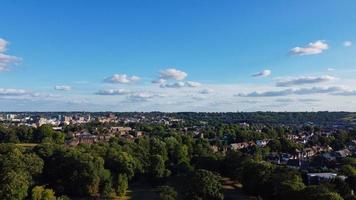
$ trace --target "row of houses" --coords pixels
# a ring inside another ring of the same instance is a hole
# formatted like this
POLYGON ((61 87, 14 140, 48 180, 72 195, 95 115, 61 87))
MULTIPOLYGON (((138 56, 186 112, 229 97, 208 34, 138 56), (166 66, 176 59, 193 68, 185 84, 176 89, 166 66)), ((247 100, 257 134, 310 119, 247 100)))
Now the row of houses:
POLYGON ((68 142, 67 140, 67 144, 71 146, 75 146, 81 144, 93 144, 98 142, 107 141, 114 137, 118 137, 122 139, 131 140, 143 136, 143 132, 134 130, 132 128, 128 127, 111 127, 109 133, 97 134, 92 134, 85 130, 83 131, 72 132, 68 133, 68 136, 72 138, 68 142))

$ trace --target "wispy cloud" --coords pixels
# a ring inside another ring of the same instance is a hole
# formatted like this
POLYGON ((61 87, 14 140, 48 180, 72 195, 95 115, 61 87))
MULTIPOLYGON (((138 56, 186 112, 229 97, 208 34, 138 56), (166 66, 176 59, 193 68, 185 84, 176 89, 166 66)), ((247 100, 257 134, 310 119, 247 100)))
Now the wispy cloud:
POLYGON ((270 70, 266 70, 268 69, 264 70, 258 73, 252 74, 253 77, 266 77, 271 75, 272 71, 270 70))
POLYGON ((103 90, 100 90, 94 94, 101 95, 124 95, 129 94, 129 91, 128 91, 124 89, 107 89, 103 90))
POLYGON ((202 84, 198 82, 192 81, 187 81, 185 82, 186 86, 191 87, 200 87, 202 84))
POLYGON ((0 96, 20 96, 29 94, 29 92, 23 89, 18 89, 0 88, 0 96))
POLYGON ((335 68, 331 67, 326 69, 328 70, 326 71, 335 71, 335 68))
POLYGON ((183 87, 193 88, 200 87, 202 84, 198 82, 190 81, 182 82, 184 81, 177 81, 179 82, 171 83, 166 83, 160 84, 160 87, 165 88, 185 88, 183 87))
POLYGON ((0 39, 0 51, 1 53, 6 51, 6 47, 8 43, 7 41, 1 38, 0 39))
POLYGON ((299 56, 308 55, 319 54, 328 49, 329 47, 329 45, 323 40, 317 40, 319 41, 312 42, 307 45, 303 47, 298 47, 300 46, 295 47, 290 50, 290 54, 293 55, 301 55, 299 56))
POLYGON ((118 83, 123 84, 127 84, 136 82, 140 80, 140 77, 136 76, 129 76, 125 74, 115 74, 111 76, 104 79, 104 82, 116 84, 118 83))
POLYGON ((6 54, 7 49, 7 45, 10 43, 4 39, 0 38, 0 72, 6 71, 10 70, 10 67, 14 65, 19 63, 22 59, 18 57, 6 54))
POLYGON ((323 76, 305 76, 293 78, 288 78, 284 80, 281 80, 276 83, 276 86, 281 87, 285 87, 299 85, 311 84, 320 83, 331 81, 336 79, 335 77, 327 75, 323 76))
POLYGON ((152 83, 161 85, 166 83, 167 81, 167 80, 160 78, 161 79, 153 80, 152 83))
POLYGON ((145 102, 150 101, 157 97, 162 97, 162 95, 160 95, 150 92, 136 92, 138 93, 133 93, 127 97, 126 102, 126 103, 141 102, 145 102))
POLYGON ((304 98, 299 98, 301 99, 297 98, 279 98, 274 101, 284 103, 299 102, 319 102, 320 100, 320 99, 304 98))
POLYGON ((63 91, 70 91, 72 89, 71 86, 67 85, 57 85, 53 88, 56 90, 63 91))
POLYGON ((306 88, 292 89, 288 89, 276 91, 269 91, 259 92, 255 91, 250 93, 244 94, 246 93, 241 93, 234 96, 245 97, 274 97, 279 96, 298 95, 319 94, 327 94, 343 96, 349 96, 356 95, 356 91, 355 90, 351 90, 344 87, 334 86, 330 86, 332 87, 316 87, 306 88))

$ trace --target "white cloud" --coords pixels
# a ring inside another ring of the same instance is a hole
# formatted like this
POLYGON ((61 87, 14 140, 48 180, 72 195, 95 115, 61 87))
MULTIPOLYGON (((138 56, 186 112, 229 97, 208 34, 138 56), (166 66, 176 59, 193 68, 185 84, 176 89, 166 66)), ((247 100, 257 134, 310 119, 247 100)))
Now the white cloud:
POLYGON ((327 68, 327 71, 335 71, 335 68, 329 67, 331 68, 327 68))
POLYGON ((124 95, 129 93, 130 92, 124 89, 107 89, 103 90, 100 90, 94 94, 101 95, 124 95))
POLYGON ((298 102, 306 102, 304 103, 311 102, 318 102, 321 100, 319 99, 303 98, 297 99, 299 98, 279 98, 274 101, 283 103, 298 102))
POLYGON ((53 88, 56 90, 65 91, 70 91, 72 89, 71 86, 65 85, 57 85, 53 88))
POLYGON ((300 56, 304 55, 308 55, 319 54, 323 52, 323 51, 328 49, 329 47, 327 43, 323 40, 317 40, 319 41, 312 42, 307 45, 308 46, 300 47, 295 47, 290 50, 290 54, 295 55, 300 55, 300 56))
POLYGON ((141 80, 140 79, 140 77, 136 76, 132 76, 128 79, 134 82, 141 80))
POLYGON ((192 81, 189 81, 185 82, 186 86, 191 87, 200 87, 202 84, 198 82, 192 81))
POLYGON ((283 80, 278 81, 276 85, 280 87, 286 87, 291 86, 308 84, 321 83, 331 81, 336 79, 335 77, 326 75, 324 76, 318 76, 320 77, 314 76, 301 76, 303 77, 290 78, 283 80))
POLYGON ((9 70, 12 65, 14 65, 18 64, 21 60, 21 58, 14 56, 6 54, 5 53, 7 50, 7 46, 9 43, 5 40, 1 38, 0 39, 0 72, 7 71, 9 70))
POLYGON ((210 94, 214 92, 214 90, 209 88, 207 88, 200 90, 199 93, 202 94, 210 94))
POLYGON ((118 83, 125 84, 132 83, 136 82, 140 80, 140 77, 136 76, 129 76, 125 74, 115 74, 111 76, 104 79, 104 82, 113 83, 118 83))
POLYGON ((152 83, 161 85, 166 83, 167 81, 164 79, 156 79, 158 80, 153 80, 152 83))
POLYGON ((180 80, 184 80, 188 75, 187 73, 173 68, 169 68, 169 69, 162 70, 160 73, 160 78, 163 79, 169 79, 180 80))
POLYGON ((270 71, 272 70, 264 70, 258 73, 253 74, 252 76, 255 77, 265 77, 270 76, 272 72, 270 71))
POLYGON ((341 96, 356 96, 356 90, 344 90, 334 93, 334 95, 341 96))
POLYGON ((344 41, 343 44, 344 47, 351 47, 352 45, 352 41, 344 41))
POLYGON ((188 87, 193 88, 200 87, 202 84, 198 82, 190 81, 182 82, 184 81, 177 81, 179 82, 171 83, 166 83, 160 84, 160 87, 163 88, 183 88, 188 87))
POLYGON ((165 88, 182 88, 186 86, 185 82, 181 81, 173 83, 165 83, 160 85, 160 87, 165 88))
POLYGON ((6 51, 6 47, 8 43, 7 41, 1 38, 0 39, 0 53, 2 53, 6 51))
POLYGON ((356 91, 355 90, 351 90, 347 88, 338 86, 332 86, 330 87, 318 87, 306 88, 292 89, 288 89, 276 91, 269 91, 259 92, 255 91, 250 93, 244 94, 246 93, 241 93, 234 96, 245 97, 274 97, 279 96, 298 95, 319 94, 326 94, 342 96, 351 96, 356 95, 356 91))
POLYGON ((20 96, 29 94, 26 90, 20 89, 16 89, 0 88, 0 96, 20 96))
POLYGON ((127 101, 130 102, 144 102, 152 100, 154 98, 160 96, 149 92, 137 92, 139 93, 134 93, 127 97, 127 101))

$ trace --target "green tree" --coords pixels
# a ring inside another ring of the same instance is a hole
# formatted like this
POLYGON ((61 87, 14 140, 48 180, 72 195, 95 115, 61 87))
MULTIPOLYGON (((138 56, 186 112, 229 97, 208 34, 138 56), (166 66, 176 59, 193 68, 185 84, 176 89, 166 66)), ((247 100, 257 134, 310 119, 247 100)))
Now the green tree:
POLYGON ((150 139, 150 154, 153 155, 160 155, 164 162, 167 160, 168 160, 168 155, 165 143, 159 139, 155 137, 154 137, 150 139))
POLYGON ((101 197, 105 199, 109 199, 113 197, 114 191, 112 187, 112 178, 109 170, 103 170, 105 171, 101 174, 100 181, 100 191, 101 197))
POLYGON ((56 200, 55 192, 51 189, 46 189, 43 191, 43 195, 42 200, 56 200))
POLYGON ((187 184, 187 189, 185 199, 190 200, 221 200, 225 197, 224 196, 222 192, 222 186, 219 180, 219 177, 213 173, 207 170, 200 169, 200 170, 195 171, 187 184))
POLYGON ((348 164, 349 165, 343 165, 341 168, 341 173, 347 176, 352 176, 356 175, 356 167, 353 166, 348 164))
POLYGON ((45 188, 42 186, 35 186, 32 190, 32 200, 42 200, 42 198, 43 192, 45 188))
POLYGON ((56 200, 55 192, 51 189, 46 189, 45 187, 41 186, 35 186, 32 190, 32 200, 56 200))
POLYGON ((35 178, 42 172, 43 162, 37 155, 30 153, 22 152, 24 150, 14 145, 0 145, 0 199, 24 199, 27 195, 27 190, 32 184, 35 178))
POLYGON ((125 196, 126 192, 128 188, 128 180, 127 175, 123 174, 119 174, 118 176, 117 183, 117 187, 116 191, 118 195, 118 196, 122 197, 125 196))
POLYGON ((339 194, 335 192, 331 192, 328 188, 322 185, 314 185, 306 187, 302 192, 301 191, 302 197, 301 199, 310 200, 316 200, 314 199, 323 200, 343 200, 343 199, 339 194))
POLYGON ((177 196, 177 192, 176 191, 173 187, 167 186, 162 186, 158 188, 159 196, 160 196, 160 200, 176 200, 177 196))
POLYGON ((150 167, 150 171, 149 172, 152 178, 156 179, 158 178, 162 178, 168 175, 168 170, 166 170, 164 161, 162 157, 163 156, 157 155, 152 155, 150 159, 151 163, 150 167))
POLYGON ((131 179, 134 175, 137 164, 135 160, 132 155, 128 153, 121 150, 115 149, 110 148, 107 153, 106 157, 105 158, 105 164, 106 168, 113 172, 115 174, 119 174, 121 173, 126 174, 129 179, 131 179))
POLYGON ((242 171, 241 178, 241 182, 244 187, 243 188, 244 190, 250 194, 258 195, 269 193, 264 191, 269 191, 271 190, 268 184, 267 184, 270 179, 272 174, 273 174, 273 167, 274 166, 269 163, 263 162, 250 161, 250 162, 245 163, 242 171))
POLYGON ((344 200, 338 193, 334 192, 328 192, 330 193, 326 193, 318 195, 318 200, 344 200))
POLYGON ((272 189, 263 190, 265 196, 267 196, 272 197, 270 196, 276 197, 279 199, 296 199, 296 197, 305 187, 301 176, 297 171, 284 167, 278 167, 274 169, 270 178, 267 182, 265 187, 267 188, 271 188, 272 189))
POLYGON ((45 165, 42 176, 44 182, 50 184, 52 188, 56 191, 61 194, 67 194, 73 196, 94 196, 99 193, 99 189, 100 179, 105 171, 104 168, 104 160, 100 157, 95 156, 87 152, 79 151, 78 146, 76 149, 60 147, 55 147, 57 148, 48 152, 44 153, 43 158, 45 161, 45 165))
POLYGON ((27 195, 27 191, 30 185, 29 181, 28 180, 28 176, 25 172, 19 171, 10 170, 2 173, 0 175, 1 184, 0 185, 0 199, 7 199, 20 200, 24 199, 27 195))

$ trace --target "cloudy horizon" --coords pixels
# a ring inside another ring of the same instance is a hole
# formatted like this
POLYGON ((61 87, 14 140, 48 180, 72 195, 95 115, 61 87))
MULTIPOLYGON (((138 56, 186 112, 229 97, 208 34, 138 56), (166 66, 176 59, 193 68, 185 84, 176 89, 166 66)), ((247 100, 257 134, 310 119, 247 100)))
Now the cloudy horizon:
POLYGON ((356 2, 350 1, 341 2, 319 0, 288 3, 280 1, 272 3, 240 2, 218 3, 211 1, 190 3, 186 2, 167 3, 162 1, 159 7, 151 6, 148 1, 125 3, 113 1, 105 5, 92 2, 85 4, 85 9, 80 9, 84 2, 79 1, 72 4, 69 0, 61 4, 42 1, 28 1, 16 10, 16 3, 7 0, 1 5, 4 12, 0 13, 0 24, 0 111, 155 111, 172 112, 195 111, 203 112, 268 111, 356 111, 356 50, 352 44, 356 39, 356 29, 353 24, 356 19, 356 2), (264 13, 263 8, 274 14, 264 17, 265 23, 261 24, 260 20, 264 13), (65 9, 69 3, 72 7, 64 17, 60 15, 61 9, 65 9), (323 18, 315 19, 315 14, 322 11, 328 14, 323 18), (287 8, 289 12, 275 12, 287 8))

